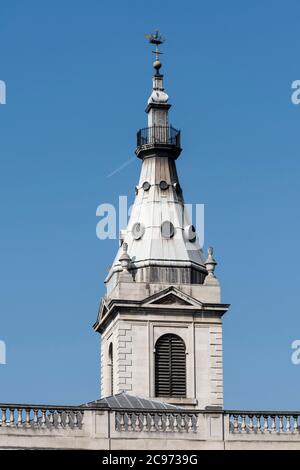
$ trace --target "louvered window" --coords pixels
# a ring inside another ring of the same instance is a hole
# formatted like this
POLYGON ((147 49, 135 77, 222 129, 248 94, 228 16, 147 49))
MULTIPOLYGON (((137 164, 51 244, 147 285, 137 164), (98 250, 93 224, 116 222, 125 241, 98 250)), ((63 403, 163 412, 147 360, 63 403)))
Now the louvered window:
POLYGON ((186 397, 186 360, 185 343, 179 336, 172 334, 167 334, 162 336, 157 340, 155 348, 155 393, 157 397, 186 397))

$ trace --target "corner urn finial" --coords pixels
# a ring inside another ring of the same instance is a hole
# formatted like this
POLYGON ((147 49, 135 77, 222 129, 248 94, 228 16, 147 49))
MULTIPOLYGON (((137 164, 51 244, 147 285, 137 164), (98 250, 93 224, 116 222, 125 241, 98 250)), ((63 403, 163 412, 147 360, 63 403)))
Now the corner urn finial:
POLYGON ((208 285, 210 284, 214 284, 218 283, 218 281, 214 273, 217 263, 213 255, 213 247, 209 245, 208 249, 208 253, 207 258, 205 262, 205 265, 208 273, 205 280, 204 284, 208 285))
POLYGON ((131 260, 131 259, 128 253, 128 245, 125 241, 122 246, 123 250, 123 252, 119 259, 121 265, 124 271, 128 270, 130 266, 131 260))

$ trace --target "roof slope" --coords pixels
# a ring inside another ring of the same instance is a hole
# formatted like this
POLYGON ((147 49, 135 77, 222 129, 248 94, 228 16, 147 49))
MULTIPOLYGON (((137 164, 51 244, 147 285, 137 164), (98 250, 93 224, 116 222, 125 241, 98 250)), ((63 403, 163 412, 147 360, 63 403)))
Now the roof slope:
POLYGON ((145 409, 149 410, 151 409, 155 410, 164 409, 171 409, 175 410, 180 408, 176 406, 156 400, 151 399, 132 395, 125 392, 122 392, 117 394, 97 400, 87 403, 81 406, 98 406, 105 405, 112 409, 145 409))

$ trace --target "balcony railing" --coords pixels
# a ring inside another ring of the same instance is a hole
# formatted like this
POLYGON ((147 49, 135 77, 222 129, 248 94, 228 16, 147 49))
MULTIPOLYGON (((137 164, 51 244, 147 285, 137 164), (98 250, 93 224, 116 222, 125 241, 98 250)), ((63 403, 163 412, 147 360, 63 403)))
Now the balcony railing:
POLYGON ((158 144, 168 145, 180 148, 180 131, 176 129, 171 126, 155 126, 151 127, 144 128, 139 130, 137 134, 137 147, 141 147, 149 145, 160 145, 158 144))

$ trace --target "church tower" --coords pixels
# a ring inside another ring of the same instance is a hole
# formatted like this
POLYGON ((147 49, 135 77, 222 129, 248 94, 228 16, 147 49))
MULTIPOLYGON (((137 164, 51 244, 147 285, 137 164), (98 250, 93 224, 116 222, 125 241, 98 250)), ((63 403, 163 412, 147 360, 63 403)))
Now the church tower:
POLYGON ((94 329, 101 334, 101 397, 108 396, 124 392, 141 397, 155 398, 164 402, 190 408, 223 408, 222 325, 222 317, 230 305, 221 303, 219 282, 214 273, 216 264, 212 248, 208 248, 208 255, 204 256, 199 245, 199 240, 184 205, 183 195, 176 169, 176 160, 181 154, 180 131, 169 125, 169 98, 165 91, 157 47, 162 41, 159 33, 148 36, 151 43, 156 45, 156 59, 154 63, 153 87, 146 108, 148 127, 138 130, 136 155, 142 162, 139 182, 135 189, 136 195, 127 228, 121 234, 120 247, 105 282, 107 291, 101 302, 94 329))

